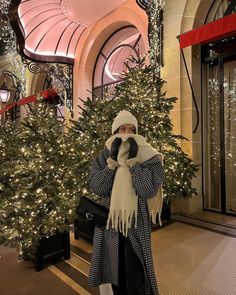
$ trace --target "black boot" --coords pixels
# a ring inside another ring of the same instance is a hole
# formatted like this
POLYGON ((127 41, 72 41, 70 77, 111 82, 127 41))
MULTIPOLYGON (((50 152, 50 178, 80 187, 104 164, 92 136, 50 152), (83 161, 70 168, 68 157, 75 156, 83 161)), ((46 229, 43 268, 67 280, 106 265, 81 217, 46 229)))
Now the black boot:
POLYGON ((125 254, 126 275, 127 281, 126 280, 127 290, 127 294, 130 295, 145 295, 145 279, 143 267, 141 262, 136 254, 133 249, 130 241, 127 237, 127 239, 125 242, 125 248, 124 246, 125 254))

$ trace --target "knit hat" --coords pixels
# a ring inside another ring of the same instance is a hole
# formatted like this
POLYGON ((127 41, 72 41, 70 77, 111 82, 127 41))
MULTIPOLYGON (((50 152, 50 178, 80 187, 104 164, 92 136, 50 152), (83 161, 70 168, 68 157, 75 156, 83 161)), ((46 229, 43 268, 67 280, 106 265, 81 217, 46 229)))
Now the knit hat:
POLYGON ((128 124, 133 124, 131 125, 135 126, 136 132, 137 134, 138 130, 138 124, 137 120, 129 111, 123 110, 121 111, 120 111, 114 120, 112 126, 112 135, 121 125, 128 124))

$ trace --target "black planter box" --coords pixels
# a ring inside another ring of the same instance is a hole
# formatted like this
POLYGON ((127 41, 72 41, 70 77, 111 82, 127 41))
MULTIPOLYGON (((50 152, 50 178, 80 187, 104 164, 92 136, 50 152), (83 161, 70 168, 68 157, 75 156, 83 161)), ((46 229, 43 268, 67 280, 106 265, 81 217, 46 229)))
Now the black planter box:
POLYGON ((167 222, 171 220, 171 207, 170 203, 166 203, 164 202, 163 204, 161 216, 161 220, 165 221, 167 222))
POLYGON ((45 263, 55 259, 57 259, 62 257, 66 260, 70 258, 70 240, 69 231, 67 231, 63 233, 58 233, 48 238, 44 237, 41 239, 37 248, 35 256, 35 262, 34 260, 36 272, 37 271, 41 271, 42 270, 45 263))

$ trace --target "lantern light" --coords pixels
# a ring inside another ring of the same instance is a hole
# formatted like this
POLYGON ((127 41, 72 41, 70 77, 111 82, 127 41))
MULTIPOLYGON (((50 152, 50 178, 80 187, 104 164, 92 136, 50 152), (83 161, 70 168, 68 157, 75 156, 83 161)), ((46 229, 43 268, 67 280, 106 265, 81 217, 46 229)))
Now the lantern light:
POLYGON ((10 97, 10 91, 7 86, 5 80, 2 85, 0 87, 0 102, 5 103, 7 103, 10 97))

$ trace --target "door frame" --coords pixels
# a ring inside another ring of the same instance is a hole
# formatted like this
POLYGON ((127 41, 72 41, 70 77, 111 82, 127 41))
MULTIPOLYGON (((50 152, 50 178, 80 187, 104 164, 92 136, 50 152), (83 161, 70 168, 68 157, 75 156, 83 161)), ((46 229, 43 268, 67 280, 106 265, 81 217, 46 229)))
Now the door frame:
MULTIPOLYGON (((231 59, 236 60, 236 40, 232 39, 228 43, 221 40, 219 40, 213 43, 201 46, 201 55, 202 59, 201 64, 201 73, 202 88, 201 93, 206 93, 205 89, 207 81, 206 80, 206 65, 213 59, 218 60, 219 74, 219 86, 220 84, 219 93, 219 100, 220 134, 220 183, 220 206, 219 210, 215 210, 210 208, 205 208, 205 200, 208 196, 205 195, 206 189, 206 175, 204 167, 205 167, 204 144, 206 141, 203 130, 202 128, 202 151, 203 167, 202 171, 203 199, 203 209, 209 211, 220 213, 233 216, 236 216, 236 213, 227 212, 226 207, 226 202, 227 198, 226 193, 226 186, 225 163, 225 143, 224 108, 224 89, 223 85, 224 81, 224 61, 231 59), (218 48, 217 56, 212 57, 207 56, 206 52, 212 48, 218 48), (232 43, 234 45, 231 47, 232 43)), ((203 107, 202 108, 201 116, 202 120, 202 126, 204 126, 205 120, 203 107)), ((202 95, 202 99, 209 99, 206 96, 202 95)), ((202 107, 203 105, 203 100, 202 102, 202 107)))

